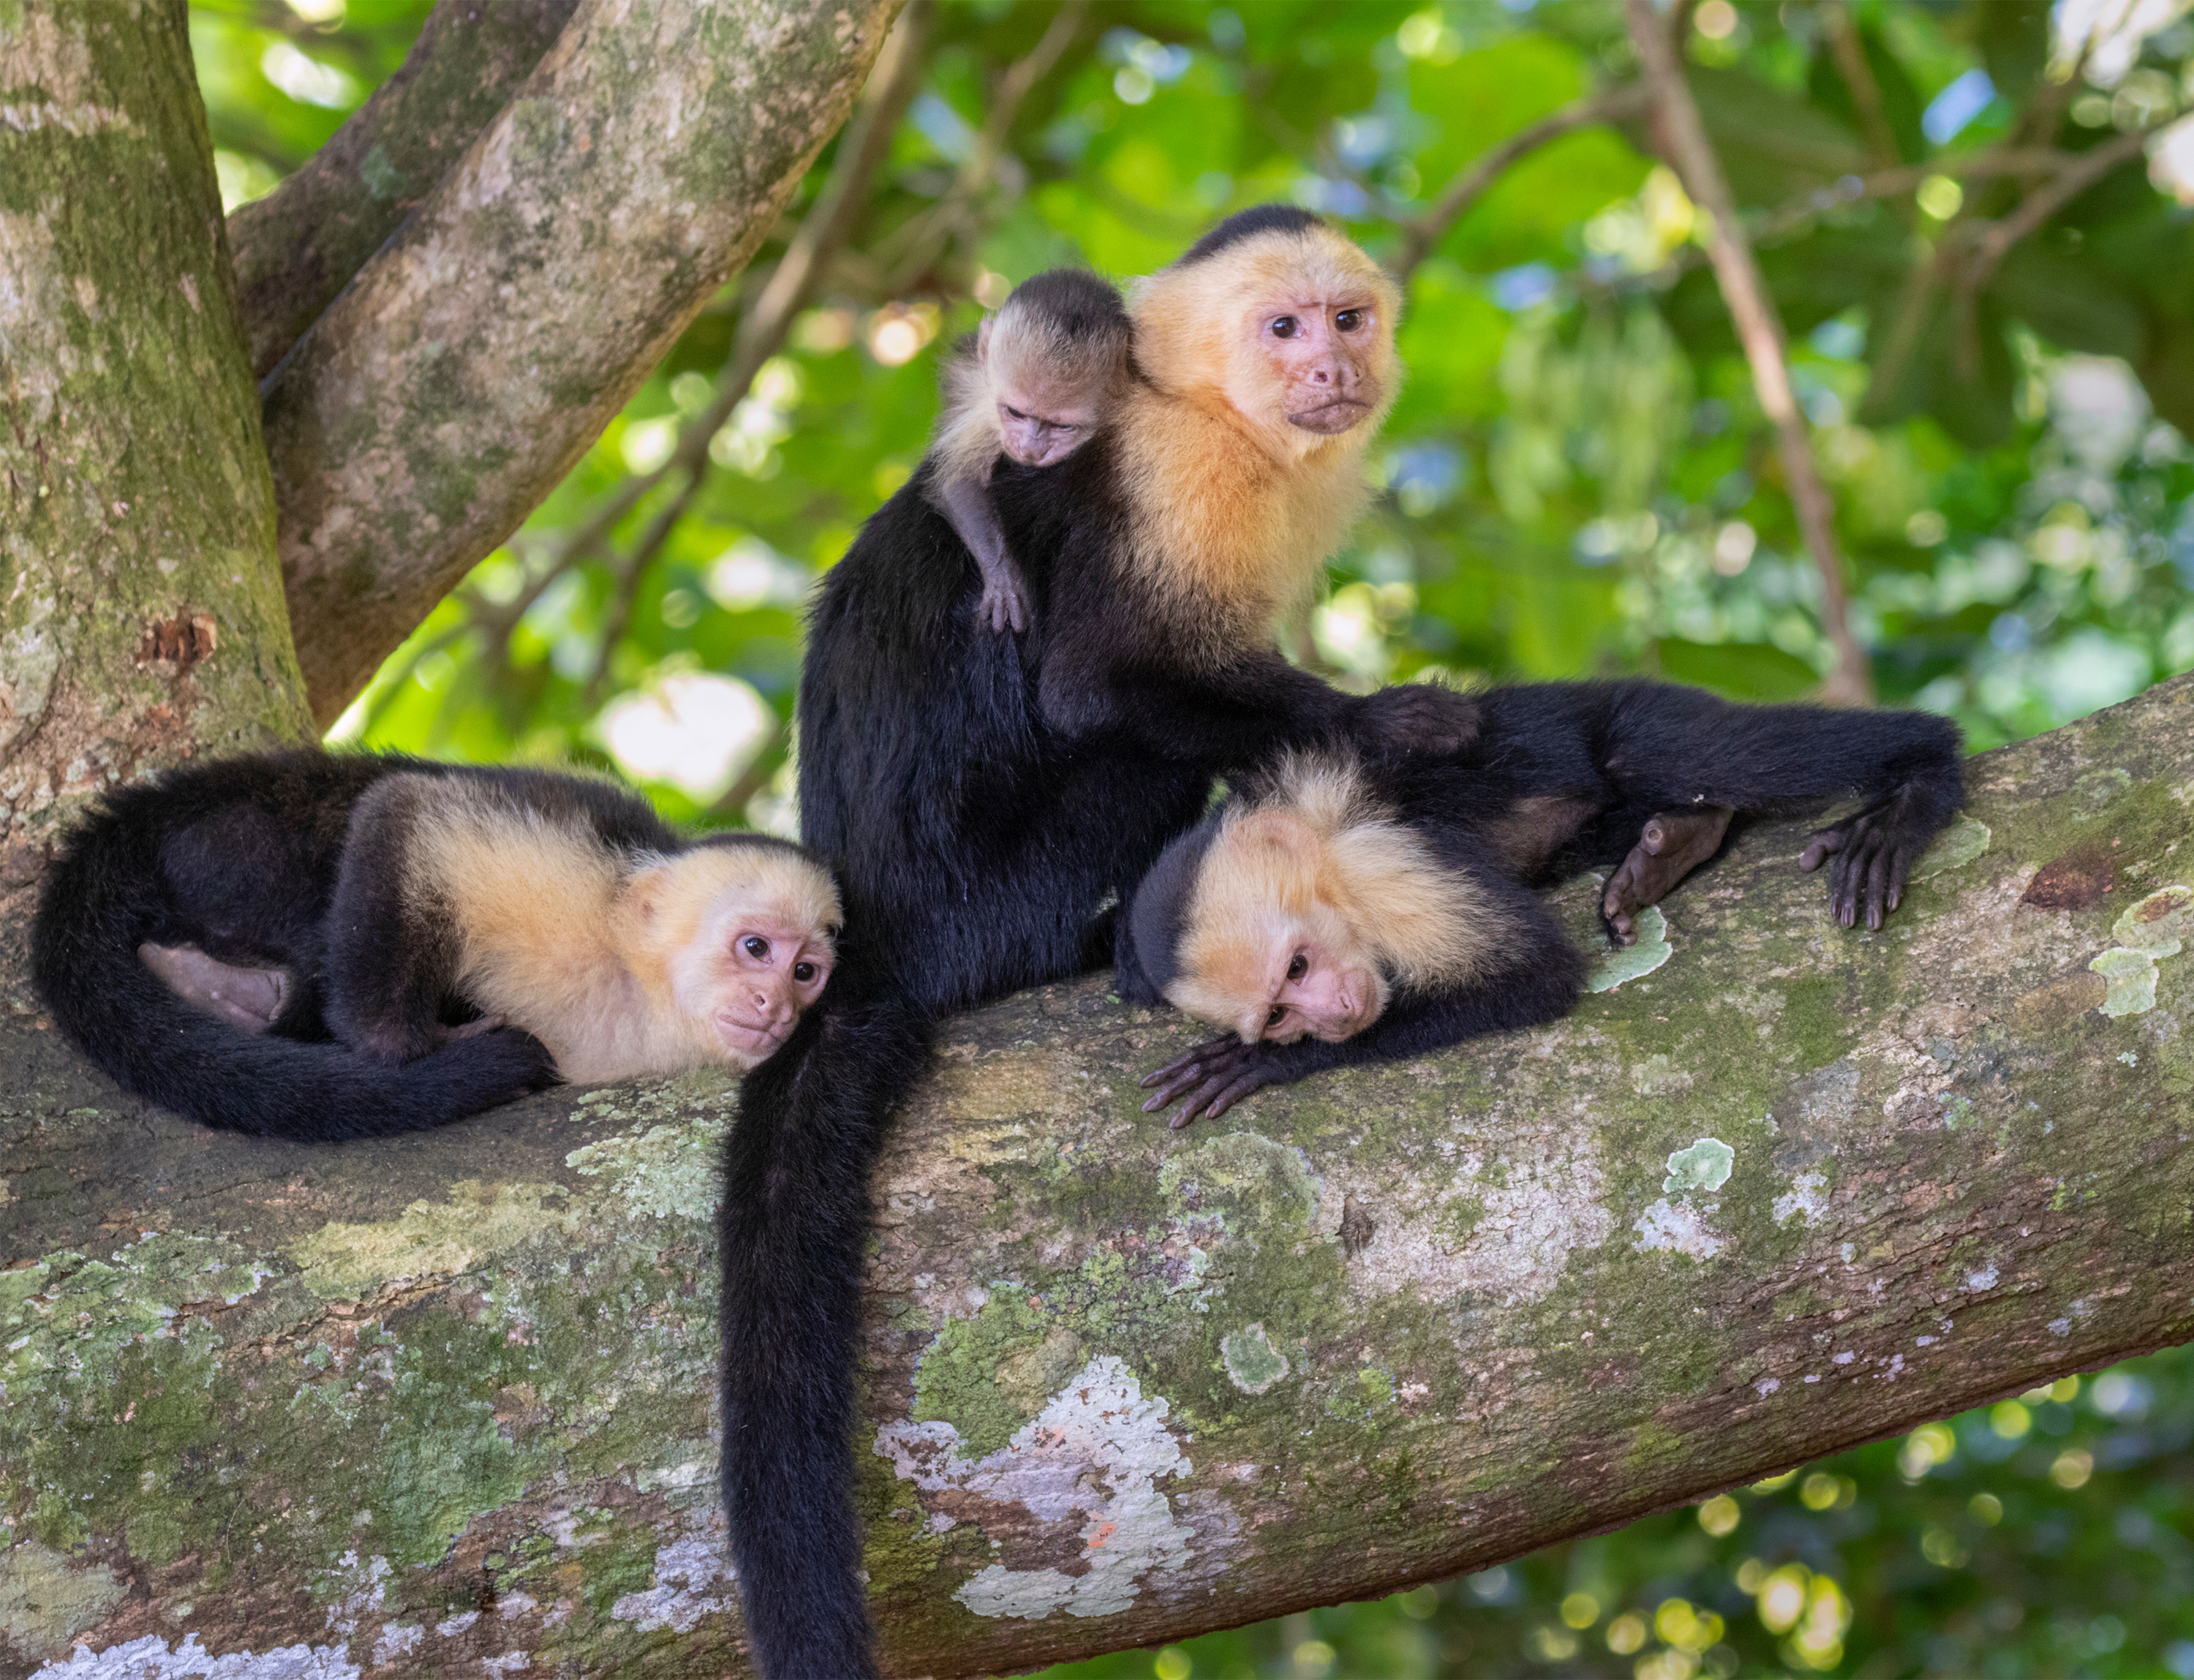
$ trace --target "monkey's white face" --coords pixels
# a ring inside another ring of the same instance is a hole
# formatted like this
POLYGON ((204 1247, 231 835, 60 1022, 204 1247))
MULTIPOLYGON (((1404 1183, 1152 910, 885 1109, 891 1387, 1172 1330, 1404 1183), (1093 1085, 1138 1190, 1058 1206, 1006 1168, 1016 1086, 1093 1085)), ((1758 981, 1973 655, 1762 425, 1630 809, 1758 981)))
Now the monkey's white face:
POLYGON ((1330 1043, 1347 1039, 1373 1024, 1383 1011, 1388 992, 1375 964, 1356 949, 1339 917, 1326 914, 1284 923, 1266 950, 1266 1003, 1259 1037, 1267 1041, 1286 1044, 1308 1035, 1330 1043))
POLYGON ((1100 417, 1096 394, 1054 382, 999 380, 996 406, 1002 447, 1015 461, 1032 466, 1047 466, 1067 457, 1092 434, 1100 417))
POLYGON ((739 918, 728 931, 709 1000, 715 1024, 732 1056, 750 1067, 769 1057, 788 1038, 804 1011, 819 998, 829 979, 833 952, 826 937, 767 915, 750 914, 739 918))
POLYGON ((1377 371, 1384 332, 1372 295, 1344 290, 1331 296, 1301 296, 1267 299, 1247 318, 1246 331, 1253 336, 1255 354, 1281 389, 1280 406, 1290 427, 1324 435, 1338 435, 1352 429, 1377 411, 1386 394, 1377 371))

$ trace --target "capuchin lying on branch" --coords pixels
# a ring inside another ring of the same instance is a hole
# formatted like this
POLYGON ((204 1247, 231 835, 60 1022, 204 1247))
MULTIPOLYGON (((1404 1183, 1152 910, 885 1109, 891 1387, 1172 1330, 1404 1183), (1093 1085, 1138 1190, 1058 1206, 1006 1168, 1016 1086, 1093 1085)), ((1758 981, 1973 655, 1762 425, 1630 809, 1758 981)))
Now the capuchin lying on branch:
POLYGON ((1910 869, 1961 803, 1960 736, 1952 723, 1926 713, 1734 705, 1678 685, 1630 682, 1511 686, 1481 695, 1479 736, 1457 755, 1370 762, 1344 751, 1284 754, 1169 847, 1123 911, 1115 952, 1120 996, 1137 1004, 1167 1001, 1227 1033, 1154 1071, 1146 1111, 1182 1100, 1172 1125, 1221 1113, 1249 1092, 1329 1067, 1419 1055, 1475 1035, 1555 1020, 1575 1005, 1586 964, 1532 891, 1591 864, 1616 863, 1600 907, 1613 937, 1632 943, 1635 917, 1722 848, 1733 818, 1807 814, 1843 797, 1866 801, 1864 809, 1813 836, 1798 860, 1803 870, 1826 865, 1832 915, 1875 929, 1898 903, 1910 869))
POLYGON ((777 1050, 828 981, 840 909, 831 877, 795 845, 750 833, 681 838, 635 794, 590 778, 299 749, 181 768, 114 792, 75 835, 44 891, 32 933, 32 979, 64 1032, 128 1090, 202 1123, 262 1135, 326 1141, 437 1126, 565 1079, 588 1084, 715 1065, 750 1069, 777 1050))

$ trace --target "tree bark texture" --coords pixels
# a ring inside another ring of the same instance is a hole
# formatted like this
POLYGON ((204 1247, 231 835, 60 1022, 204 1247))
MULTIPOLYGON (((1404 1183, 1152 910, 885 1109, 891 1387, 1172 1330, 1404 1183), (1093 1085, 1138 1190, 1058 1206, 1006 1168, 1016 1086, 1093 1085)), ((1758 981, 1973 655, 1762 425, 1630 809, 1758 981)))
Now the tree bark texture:
MULTIPOLYGON (((1603 960, 1598 992, 1551 1027, 1259 1095, 1221 1121, 1175 1133, 1138 1111, 1137 1075, 1192 1037, 1180 1016, 1122 1008, 1100 977, 1030 993, 952 1022, 879 1168, 858 1455, 876 1612, 892 1673, 969 1676, 1170 1637, 1476 1568, 2194 1332, 2190 1009, 2194 1010, 2194 680, 1974 762, 1972 800, 1881 933, 1835 928, 1791 826, 1758 831, 1670 900, 1663 931, 1603 960)), ((715 1078, 553 1095, 413 1140, 313 1149, 206 1132, 128 1102, 20 1016, 0 1034, 0 1675, 106 1675, 72 1653, 127 1648, 164 1677, 185 1651, 235 1656, 225 1676, 719 1675, 739 1671, 738 1614, 715 1505, 713 1153, 735 1094, 715 1078)), ((1579 882, 1560 900, 1584 927, 1594 893, 1579 882)))
POLYGON ((0 964, 18 953, 29 891, 44 863, 55 820, 79 795, 204 748, 237 750, 292 738, 310 725, 276 562, 274 506, 254 383, 239 345, 208 131, 189 57, 182 0, 33 0, 0 8, 0 964))
POLYGON ((536 66, 571 17, 577 0, 438 0, 402 66, 313 158, 267 194, 233 211, 227 226, 236 273, 240 319, 255 374, 264 377, 466 150, 536 66))
POLYGON ((312 327, 267 384, 265 423, 280 504, 280 553, 315 716, 330 722, 444 593, 511 532, 577 460, 711 295, 745 262, 852 103, 899 6, 893 0, 588 0, 534 72, 424 203, 312 327))

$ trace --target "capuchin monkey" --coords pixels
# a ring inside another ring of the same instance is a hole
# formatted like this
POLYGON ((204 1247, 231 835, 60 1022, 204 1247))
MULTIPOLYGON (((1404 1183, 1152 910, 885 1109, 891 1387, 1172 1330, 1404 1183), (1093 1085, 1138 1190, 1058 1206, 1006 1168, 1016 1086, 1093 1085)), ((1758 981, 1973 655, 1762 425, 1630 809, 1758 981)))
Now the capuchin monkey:
POLYGON ((944 367, 946 401, 933 436, 928 494, 973 555, 984 583, 976 613, 996 632, 1022 632, 1028 627, 1028 600, 1020 572, 1008 549, 988 489, 998 456, 1032 467, 1050 466, 1087 441, 1116 403, 1129 372, 1130 320, 1115 288, 1092 273, 1061 268, 1042 273, 1019 286, 944 367))
POLYGON ((1451 757, 1376 764, 1342 752, 1285 753, 1170 846, 1134 891, 1119 921, 1115 963, 1123 999, 1148 1005, 1164 1000, 1226 1032, 1146 1077, 1146 1112, 1182 1100, 1172 1125, 1221 1113, 1250 1091, 1329 1067, 1418 1055, 1477 1034, 1553 1021, 1574 1005, 1584 962, 1531 891, 1588 865, 1616 862, 1600 907, 1618 942, 1634 941, 1634 918, 1720 849, 1734 819, 1810 814, 1842 797, 1864 801, 1862 810, 1812 837, 1798 862, 1809 872, 1827 863, 1831 915, 1876 929, 1898 902, 1911 867, 1959 807, 1962 777, 1956 726, 1930 714, 1734 705, 1678 685, 1628 682, 1516 686, 1482 695, 1479 736, 1451 757))
POLYGON ((1364 501, 1364 450, 1396 392, 1394 285, 1362 250, 1313 215, 1270 205, 1230 218, 1134 292, 1132 373, 1090 440, 1045 467, 999 462, 989 486, 1006 547, 1023 569, 1032 630, 1003 637, 977 619, 978 568, 932 493, 934 459, 876 515, 827 578, 812 615, 799 703, 802 835, 840 879, 847 916, 832 990, 780 1054, 748 1079, 727 1150, 722 1222, 724 1488, 751 1654, 767 1680, 874 1676, 852 1498, 853 1356, 869 1221, 868 1181, 889 1115, 922 1070, 939 1016, 1107 960, 1112 903, 1204 808, 1215 775, 1237 774, 1289 745, 1344 744, 1369 762, 1460 748, 1475 723, 1471 701, 1428 687, 1351 696, 1287 664, 1273 645, 1279 613, 1308 595, 1364 501))
POLYGON ((386 1135, 439 1125, 558 1082, 592 1083, 719 1065, 750 1069, 777 1050, 828 981, 841 906, 829 874, 790 843, 748 834, 681 838, 637 796, 599 780, 548 773, 297 749, 181 768, 114 792, 78 831, 45 889, 32 930, 32 980, 63 1031, 130 1091, 201 1123, 261 1135, 320 1140, 386 1135))

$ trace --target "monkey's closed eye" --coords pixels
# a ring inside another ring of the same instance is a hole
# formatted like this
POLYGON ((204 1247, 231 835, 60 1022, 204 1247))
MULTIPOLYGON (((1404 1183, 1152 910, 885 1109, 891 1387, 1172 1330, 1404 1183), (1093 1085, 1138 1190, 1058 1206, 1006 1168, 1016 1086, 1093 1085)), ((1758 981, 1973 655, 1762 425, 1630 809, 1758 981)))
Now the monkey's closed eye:
POLYGON ((749 935, 743 942, 743 947, 748 955, 759 961, 767 959, 770 950, 769 941, 758 935, 749 935))
POLYGON ((1338 312, 1335 318, 1335 324, 1338 331, 1345 333, 1355 331, 1364 324, 1364 312, 1357 309, 1349 309, 1338 312))
POLYGON ((796 981, 804 984, 814 979, 817 973, 816 966, 812 963, 804 961, 795 965, 792 972, 793 977, 796 981))
POLYGON ((1018 420, 1028 420, 1030 416, 1009 404, 1001 403, 1000 406, 1008 416, 1018 420))
POLYGON ((1275 319, 1270 325, 1274 337, 1283 339, 1289 339, 1295 336, 1298 327, 1296 319, 1291 316, 1282 316, 1275 319))
POLYGON ((1306 975, 1309 965, 1307 953, 1299 951, 1294 956, 1288 968, 1286 976, 1289 981, 1299 981, 1306 975))

